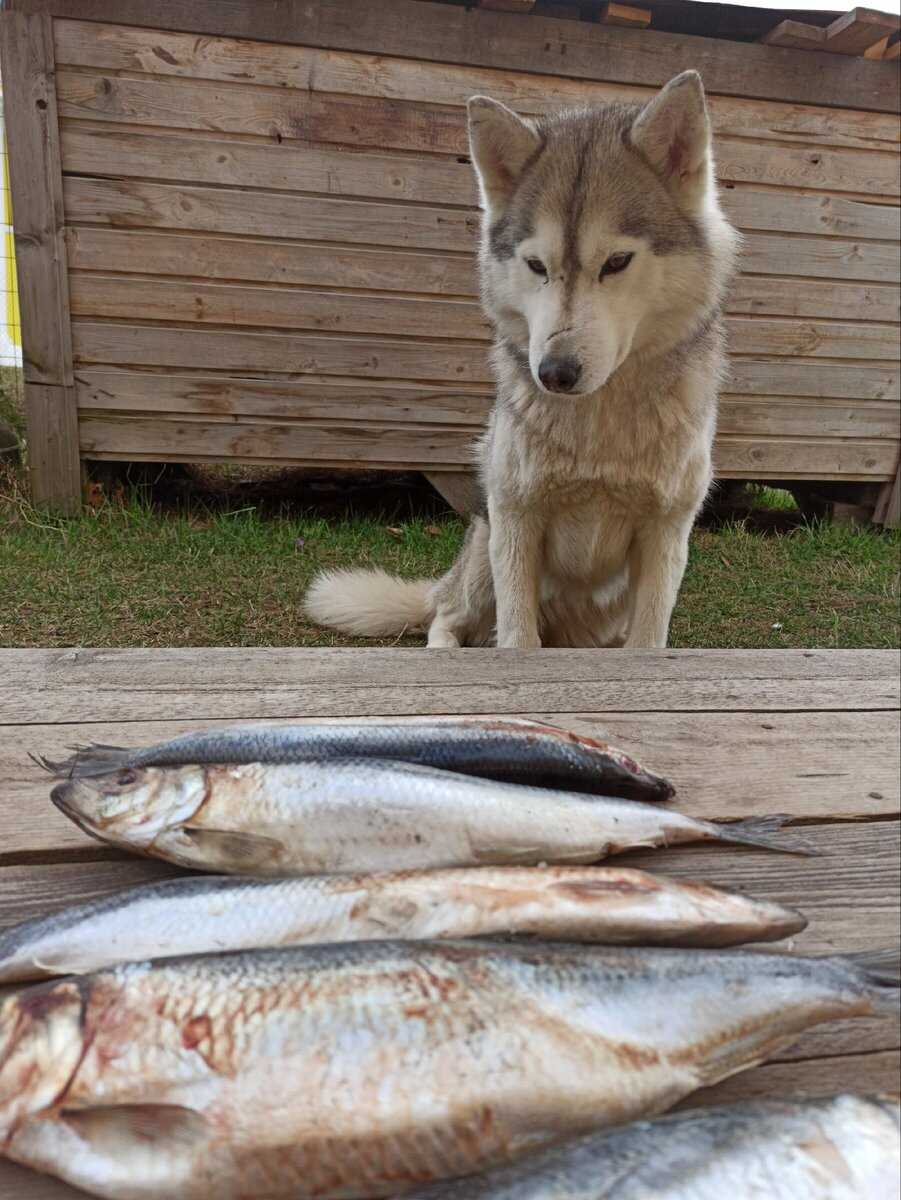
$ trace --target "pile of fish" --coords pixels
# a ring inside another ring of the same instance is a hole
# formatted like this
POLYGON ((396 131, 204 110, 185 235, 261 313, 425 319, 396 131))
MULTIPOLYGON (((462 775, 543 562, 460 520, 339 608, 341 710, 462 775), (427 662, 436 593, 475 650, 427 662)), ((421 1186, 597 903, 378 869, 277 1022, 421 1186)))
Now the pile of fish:
POLYGON ((32 920, 0 934, 0 984, 16 985, 0 1002, 0 1153, 110 1200, 354 1200, 405 1195, 410 1200, 704 1200, 729 1188, 732 1200, 898 1200, 900 1109, 892 1099, 844 1095, 825 1101, 748 1104, 655 1118, 699 1089, 767 1059, 821 1020, 901 1012, 896 953, 814 958, 733 947, 783 938, 804 930, 805 917, 778 904, 633 869, 588 865, 628 848, 694 841, 733 842, 804 854, 810 847, 781 831, 783 816, 728 823, 695 820, 666 807, 672 785, 611 746, 532 721, 434 720, 215 730, 140 750, 89 745, 62 762, 39 761, 58 778, 51 799, 79 827, 107 843, 212 874, 173 879, 32 920))

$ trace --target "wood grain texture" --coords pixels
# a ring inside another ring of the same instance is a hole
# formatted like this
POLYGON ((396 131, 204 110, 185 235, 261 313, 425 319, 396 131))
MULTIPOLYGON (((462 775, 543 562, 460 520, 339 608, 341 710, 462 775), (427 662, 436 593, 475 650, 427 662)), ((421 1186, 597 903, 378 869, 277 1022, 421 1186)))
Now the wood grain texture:
MULTIPOLYGON (((158 414, 141 415, 85 412, 78 423, 81 452, 85 457, 130 460, 251 462, 390 467, 393 463, 420 470, 469 466, 474 459, 476 430, 428 423, 410 425, 366 423, 363 419, 348 424, 306 421, 289 423, 173 417, 163 421, 158 414)), ((714 471, 721 477, 758 478, 834 478, 886 480, 892 477, 898 458, 898 441, 859 438, 789 437, 780 432, 778 436, 718 435, 713 448, 714 471)))
MULTIPOLYGON (((697 37, 531 17, 408 0, 383 0, 375 9, 365 0, 284 0, 277 8, 245 10, 240 4, 190 0, 159 0, 154 9, 154 25, 179 31, 279 42, 301 42, 333 49, 537 72, 544 75, 559 75, 563 63, 568 77, 660 86, 683 69, 699 69, 713 93, 889 112, 895 111, 894 80, 883 64, 861 63, 852 58, 824 59, 819 55, 697 37)), ((14 7, 23 11, 51 11, 57 16, 144 26, 147 21, 147 7, 134 0, 13 0, 14 7)))
MULTIPOLYGON (((147 231, 90 226, 67 229, 69 262, 72 270, 131 272, 139 265, 143 275, 196 279, 200 282, 242 282, 394 292, 449 298, 476 297, 477 289, 474 261, 459 254, 404 252, 181 232, 147 231)), ((856 270, 884 272, 898 269, 890 250, 862 256, 859 245, 826 238, 777 237, 752 233, 745 237, 742 262, 750 273, 738 277, 728 300, 728 311, 734 314, 867 320, 878 323, 897 322, 901 314, 899 288, 889 283, 850 282, 847 277, 856 270), (788 268, 812 276, 833 274, 835 278, 781 278, 788 268)))
MULTIPOLYGON (((153 229, 332 242, 473 254, 478 240, 478 217, 474 211, 348 199, 323 199, 299 194, 253 192, 203 186, 163 184, 140 180, 120 180, 66 177, 64 187, 67 219, 72 223, 104 224, 120 228, 153 229)), ((725 205, 740 227, 750 233, 743 266, 754 273, 781 273, 878 282, 896 282, 899 275, 897 244, 889 240, 899 224, 898 209, 842 201, 846 207, 836 210, 832 198, 822 197, 819 205, 807 204, 815 198, 800 195, 788 206, 773 194, 734 190, 724 193, 725 205), (864 227, 874 240, 855 242, 835 237, 774 237, 765 233, 770 227, 780 233, 828 233, 845 229, 848 237, 863 236, 852 231, 864 227), (747 197, 757 198, 759 203, 746 203, 747 197)))
POLYGON ((759 40, 764 44, 770 46, 806 50, 824 50, 826 34, 822 27, 803 22, 787 19, 781 21, 759 40))
POLYGON ((25 391, 25 405, 28 449, 28 474, 31 498, 34 505, 65 513, 77 513, 81 503, 81 472, 76 392, 74 387, 50 386, 28 382, 25 391))
MULTIPOLYGON (((59 112, 62 118, 114 123, 112 127, 137 126, 265 139, 271 149, 332 143, 352 148, 412 152, 465 158, 468 154, 465 109, 401 98, 360 97, 284 88, 259 87, 248 83, 222 83, 173 77, 128 77, 62 69, 58 77, 59 112)), ((725 183, 752 183, 784 188, 813 188, 872 197, 897 197, 900 191, 896 153, 815 146, 795 147, 721 133, 716 144, 717 176, 725 183)), ((156 176, 149 163, 140 173, 151 179, 156 176)), ((165 167, 159 177, 171 178, 165 167)), ((176 158, 179 147, 170 146, 176 158)))
POLYGON ((19 301, 21 310, 23 363, 27 382, 70 386, 72 377, 60 160, 51 22, 46 16, 4 12, 0 18, 0 51, 5 93, 4 115, 10 155, 10 184, 15 232, 19 301))
POLYGON ((582 651, 520 652, 513 656, 498 650, 429 653, 429 680, 418 654, 405 650, 282 650, 274 657, 265 650, 210 648, 167 652, 90 649, 4 652, 8 676, 0 681, 0 721, 11 723, 147 720, 157 717, 163 703, 171 719, 249 719, 246 704, 253 703, 252 716, 261 721, 289 716, 400 715, 417 712, 518 712, 544 705, 550 710, 576 712, 627 709, 638 712, 677 711, 872 711, 898 708, 901 679, 899 655, 892 651, 648 651, 587 657, 582 651), (534 670, 540 669, 541 685, 534 683, 534 670), (256 680, 253 688, 244 687, 244 678, 256 680))
MULTIPOLYGON (((631 82, 617 83, 444 63, 439 67, 414 59, 317 49, 311 46, 264 43, 248 39, 203 37, 163 30, 60 20, 54 23, 56 55, 58 63, 99 69, 230 82, 249 79, 258 85, 463 107, 471 94, 489 94, 524 113, 533 114, 572 104, 647 101, 656 89, 631 82)), ((899 151, 899 130, 893 114, 709 95, 713 126, 716 134, 857 148, 899 151)))
POLYGON ((865 51, 884 38, 896 32, 901 24, 897 15, 864 8, 856 8, 838 17, 826 27, 824 49, 830 52, 848 55, 862 55, 865 51))
MULTIPOLYGON (((269 328, 428 337, 439 330, 442 337, 489 342, 492 333, 479 305, 473 301, 353 295, 341 292, 180 282, 131 276, 75 273, 70 279, 71 307, 76 316, 269 328)), ((728 317, 726 324, 730 347, 735 353, 776 355, 797 358, 819 357, 873 360, 898 360, 901 356, 897 326, 874 324, 754 317, 728 317)))

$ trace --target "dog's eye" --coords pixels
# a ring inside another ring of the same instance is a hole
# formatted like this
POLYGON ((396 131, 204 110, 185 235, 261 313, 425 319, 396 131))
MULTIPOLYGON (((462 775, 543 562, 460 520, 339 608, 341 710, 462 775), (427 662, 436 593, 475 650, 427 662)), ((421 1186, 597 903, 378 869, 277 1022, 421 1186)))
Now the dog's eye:
POLYGON ((607 259, 601 269, 599 278, 602 279, 608 275, 619 273, 628 267, 634 256, 632 252, 621 252, 612 255, 607 259))
POLYGON ((535 257, 532 257, 525 260, 526 264, 533 273, 546 278, 547 276, 547 269, 543 262, 535 257))

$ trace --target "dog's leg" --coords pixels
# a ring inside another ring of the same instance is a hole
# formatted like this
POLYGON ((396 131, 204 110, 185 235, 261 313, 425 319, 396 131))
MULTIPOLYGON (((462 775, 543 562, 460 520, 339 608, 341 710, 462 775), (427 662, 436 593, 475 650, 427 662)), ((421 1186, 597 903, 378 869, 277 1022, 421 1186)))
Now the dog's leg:
POLYGON ((461 643, 455 631, 453 618, 450 614, 439 610, 428 630, 427 648, 459 648, 461 643))
POLYGON ((662 648, 666 646, 670 620, 684 573, 688 554, 688 540, 692 524, 691 519, 650 524, 637 530, 629 555, 631 621, 625 644, 626 648, 662 648))
POLYGON ((539 592, 542 527, 534 515, 494 505, 489 496, 489 551, 497 614, 497 647, 525 649, 539 647, 539 592))

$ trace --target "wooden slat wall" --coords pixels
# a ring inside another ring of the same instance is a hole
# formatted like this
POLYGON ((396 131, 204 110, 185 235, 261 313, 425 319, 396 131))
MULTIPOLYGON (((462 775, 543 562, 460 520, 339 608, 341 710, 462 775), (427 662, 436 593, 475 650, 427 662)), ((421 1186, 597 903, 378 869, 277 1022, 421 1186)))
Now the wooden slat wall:
MULTIPOLYGON (((475 189, 467 154, 464 106, 467 96, 484 91, 533 114, 565 103, 647 98, 650 88, 102 24, 57 19, 54 28, 74 355, 82 453, 91 457, 316 462, 462 470, 469 464, 473 437, 490 405, 489 332, 477 302, 473 254, 478 232, 475 189)), ((712 105, 725 207, 745 235, 744 268, 728 306, 733 371, 723 401, 715 461, 722 476, 889 480, 895 474, 899 452, 898 123, 890 114, 713 96, 712 105)))

